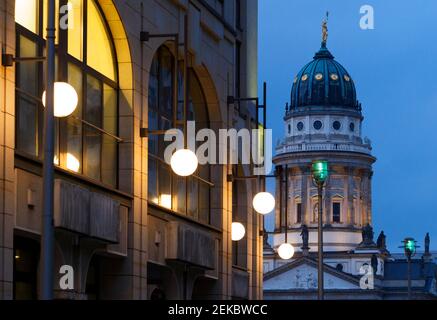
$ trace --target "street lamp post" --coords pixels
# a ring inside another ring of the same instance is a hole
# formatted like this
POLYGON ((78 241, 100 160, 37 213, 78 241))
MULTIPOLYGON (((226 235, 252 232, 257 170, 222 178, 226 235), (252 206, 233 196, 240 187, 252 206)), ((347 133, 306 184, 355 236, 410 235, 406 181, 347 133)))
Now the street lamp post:
MULTIPOLYGON (((16 63, 37 62, 46 61, 46 71, 45 84, 46 88, 41 99, 32 95, 26 94, 29 98, 39 103, 42 103, 44 107, 44 138, 43 179, 43 210, 41 220, 41 246, 40 259, 41 263, 40 282, 40 291, 39 298, 43 300, 49 300, 53 299, 54 255, 54 244, 55 240, 54 233, 53 213, 54 209, 54 142, 55 138, 54 129, 54 117, 62 118, 70 116, 76 108, 78 103, 78 98, 77 93, 73 87, 67 83, 63 82, 55 82, 55 4, 55 0, 47 0, 47 15, 47 53, 46 57, 41 56, 33 57, 14 57, 12 54, 2 53, 1 62, 3 67, 11 67, 16 63)), ((84 120, 75 117, 75 119, 122 142, 121 139, 99 128, 84 120)))
POLYGON ((408 300, 411 300, 412 296, 411 273, 411 262, 412 258, 415 254, 418 246, 416 245, 417 241, 416 241, 412 238, 405 238, 403 242, 403 246, 399 247, 404 249, 404 252, 407 259, 407 264, 408 268, 407 272, 408 286, 408 300))
POLYGON ((284 218, 285 226, 284 239, 285 237, 284 243, 279 246, 278 250, 278 254, 282 260, 288 260, 292 258, 294 254, 294 248, 292 244, 288 243, 288 165, 285 165, 285 177, 284 181, 282 171, 281 169, 279 177, 280 189, 279 187, 280 199, 279 203, 280 209, 280 214, 282 217, 282 202, 283 204, 282 198, 283 194, 282 187, 285 182, 285 201, 284 208, 285 213, 284 218))
POLYGON ((48 20, 47 29, 47 49, 46 72, 46 93, 45 110, 44 133, 44 148, 43 171, 43 207, 42 222, 41 245, 41 262, 42 266, 41 279, 41 287, 40 298, 43 300, 49 300, 53 299, 54 255, 54 228, 53 221, 54 199, 54 165, 53 161, 54 157, 54 98, 55 66, 55 0, 48 0, 47 13, 48 20))
POLYGON ((318 192, 318 299, 323 301, 324 297, 324 287, 323 264, 323 210, 322 201, 323 187, 328 176, 328 165, 327 161, 314 161, 312 164, 312 175, 317 186, 318 192))

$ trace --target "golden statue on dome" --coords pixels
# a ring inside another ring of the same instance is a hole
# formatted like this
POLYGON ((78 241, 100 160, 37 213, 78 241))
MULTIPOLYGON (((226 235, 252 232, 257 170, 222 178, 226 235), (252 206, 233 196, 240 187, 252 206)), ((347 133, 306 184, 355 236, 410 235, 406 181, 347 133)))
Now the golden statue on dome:
POLYGON ((326 47, 327 42, 328 38, 328 24, 329 12, 326 13, 326 18, 323 20, 322 25, 322 46, 325 47, 326 47))

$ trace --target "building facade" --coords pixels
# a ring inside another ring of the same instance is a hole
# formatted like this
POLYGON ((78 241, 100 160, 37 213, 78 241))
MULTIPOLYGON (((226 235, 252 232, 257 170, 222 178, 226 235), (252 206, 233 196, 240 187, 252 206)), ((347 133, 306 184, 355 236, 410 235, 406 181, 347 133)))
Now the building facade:
MULTIPOLYGON (((241 199, 251 199, 257 186, 251 182, 228 183, 227 176, 234 169, 229 165, 205 164, 190 178, 177 177, 163 160, 166 143, 161 135, 143 135, 144 129, 163 130, 180 126, 182 105, 187 104, 187 119, 196 121, 196 130, 203 129, 252 128, 256 118, 250 108, 228 109, 227 96, 257 96, 257 2, 250 0, 69 0, 59 0, 57 8, 56 81, 69 82, 78 92, 79 104, 72 116, 56 119, 55 164, 55 297, 61 299, 262 299, 262 219, 253 213, 250 203, 241 199), (65 290, 60 287, 60 267, 67 265, 74 269, 74 288, 65 290), (246 226, 246 238, 237 244, 231 242, 231 224, 234 219, 246 226), (153 37, 161 34, 179 34, 178 46, 171 37, 153 37), (234 200, 237 186, 240 200, 234 200)), ((0 299, 37 299, 39 290, 42 195, 43 106, 41 98, 44 88, 44 62, 20 62, 0 68, 0 199, 0 299)), ((0 2, 0 38, 2 52, 19 57, 45 56, 46 0, 6 0, 0 2)))
MULTIPOLYGON (((327 299, 385 299, 406 298, 407 286, 406 261, 394 259, 387 250, 383 232, 375 242, 372 224, 372 166, 376 159, 371 153, 371 141, 362 134, 363 113, 362 106, 358 101, 353 78, 347 70, 338 62, 327 48, 327 30, 324 22, 323 42, 320 49, 309 63, 304 66, 294 79, 291 94, 291 101, 287 104, 284 117, 285 137, 278 145, 274 159, 277 174, 276 195, 275 230, 269 234, 270 240, 264 244, 264 299, 317 299, 318 205, 318 191, 311 172, 311 163, 316 160, 326 160, 329 165, 329 177, 323 189, 323 226, 324 286, 327 299), (282 260, 277 253, 279 246, 287 241, 294 246, 295 254, 291 260, 282 260)), ((429 254, 413 262, 415 295, 419 298, 435 297, 435 267, 429 254)))

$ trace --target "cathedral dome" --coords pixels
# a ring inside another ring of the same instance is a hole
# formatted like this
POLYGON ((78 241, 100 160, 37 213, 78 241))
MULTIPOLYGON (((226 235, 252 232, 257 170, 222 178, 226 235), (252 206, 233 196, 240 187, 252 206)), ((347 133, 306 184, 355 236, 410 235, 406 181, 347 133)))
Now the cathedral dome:
POLYGON ((315 54, 314 59, 303 67, 294 80, 291 95, 291 111, 295 108, 307 106, 331 106, 342 107, 352 109, 359 109, 360 105, 356 99, 356 92, 354 83, 351 76, 341 64, 334 60, 334 57, 326 47, 326 43, 322 43, 320 50, 315 54))

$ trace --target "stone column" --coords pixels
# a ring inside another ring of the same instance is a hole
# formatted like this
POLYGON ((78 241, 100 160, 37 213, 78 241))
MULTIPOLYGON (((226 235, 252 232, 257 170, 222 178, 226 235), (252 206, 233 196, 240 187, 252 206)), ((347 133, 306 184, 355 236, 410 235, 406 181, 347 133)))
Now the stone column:
POLYGON ((312 209, 311 204, 311 200, 309 194, 309 189, 308 184, 309 178, 307 170, 309 170, 305 167, 300 167, 301 177, 301 197, 302 213, 303 215, 302 220, 303 224, 309 224, 311 220, 312 209))
POLYGON ((347 169, 347 175, 348 173, 347 180, 347 189, 346 193, 347 205, 347 219, 346 223, 350 225, 354 225, 355 223, 355 210, 353 201, 354 183, 354 177, 353 179, 354 172, 353 168, 349 167, 347 169))
POLYGON ((368 193, 367 198, 367 219, 369 224, 372 224, 372 184, 373 172, 374 171, 370 170, 366 173, 368 173, 367 186, 368 193))
MULTIPOLYGON (((286 211, 288 224, 287 229, 289 225, 293 225, 296 221, 296 217, 297 216, 293 215, 294 209, 294 200, 292 199, 293 189, 293 181, 291 178, 291 170, 289 167, 288 170, 285 174, 285 178, 287 179, 288 190, 285 190, 285 195, 284 193, 285 201, 287 201, 287 213, 286 211)), ((285 188, 285 183, 284 186, 285 188)))
POLYGON ((323 191, 323 224, 326 225, 330 225, 332 221, 331 212, 331 200, 333 192, 332 191, 332 187, 329 183, 329 179, 324 187, 323 191))
POLYGON ((362 210, 363 218, 362 216, 363 225, 366 225, 371 223, 369 212, 370 208, 369 209, 370 202, 369 204, 370 199, 369 195, 370 191, 369 189, 370 185, 370 181, 369 178, 370 174, 369 170, 362 170, 361 174, 362 176, 362 181, 361 186, 362 190, 362 206, 363 206, 362 210))
POLYGON ((277 191, 275 194, 276 207, 275 208, 275 231, 280 231, 281 229, 281 215, 282 209, 281 211, 280 195, 280 182, 281 178, 280 175, 281 171, 280 167, 277 167, 276 170, 277 174, 275 178, 275 190, 277 191))

